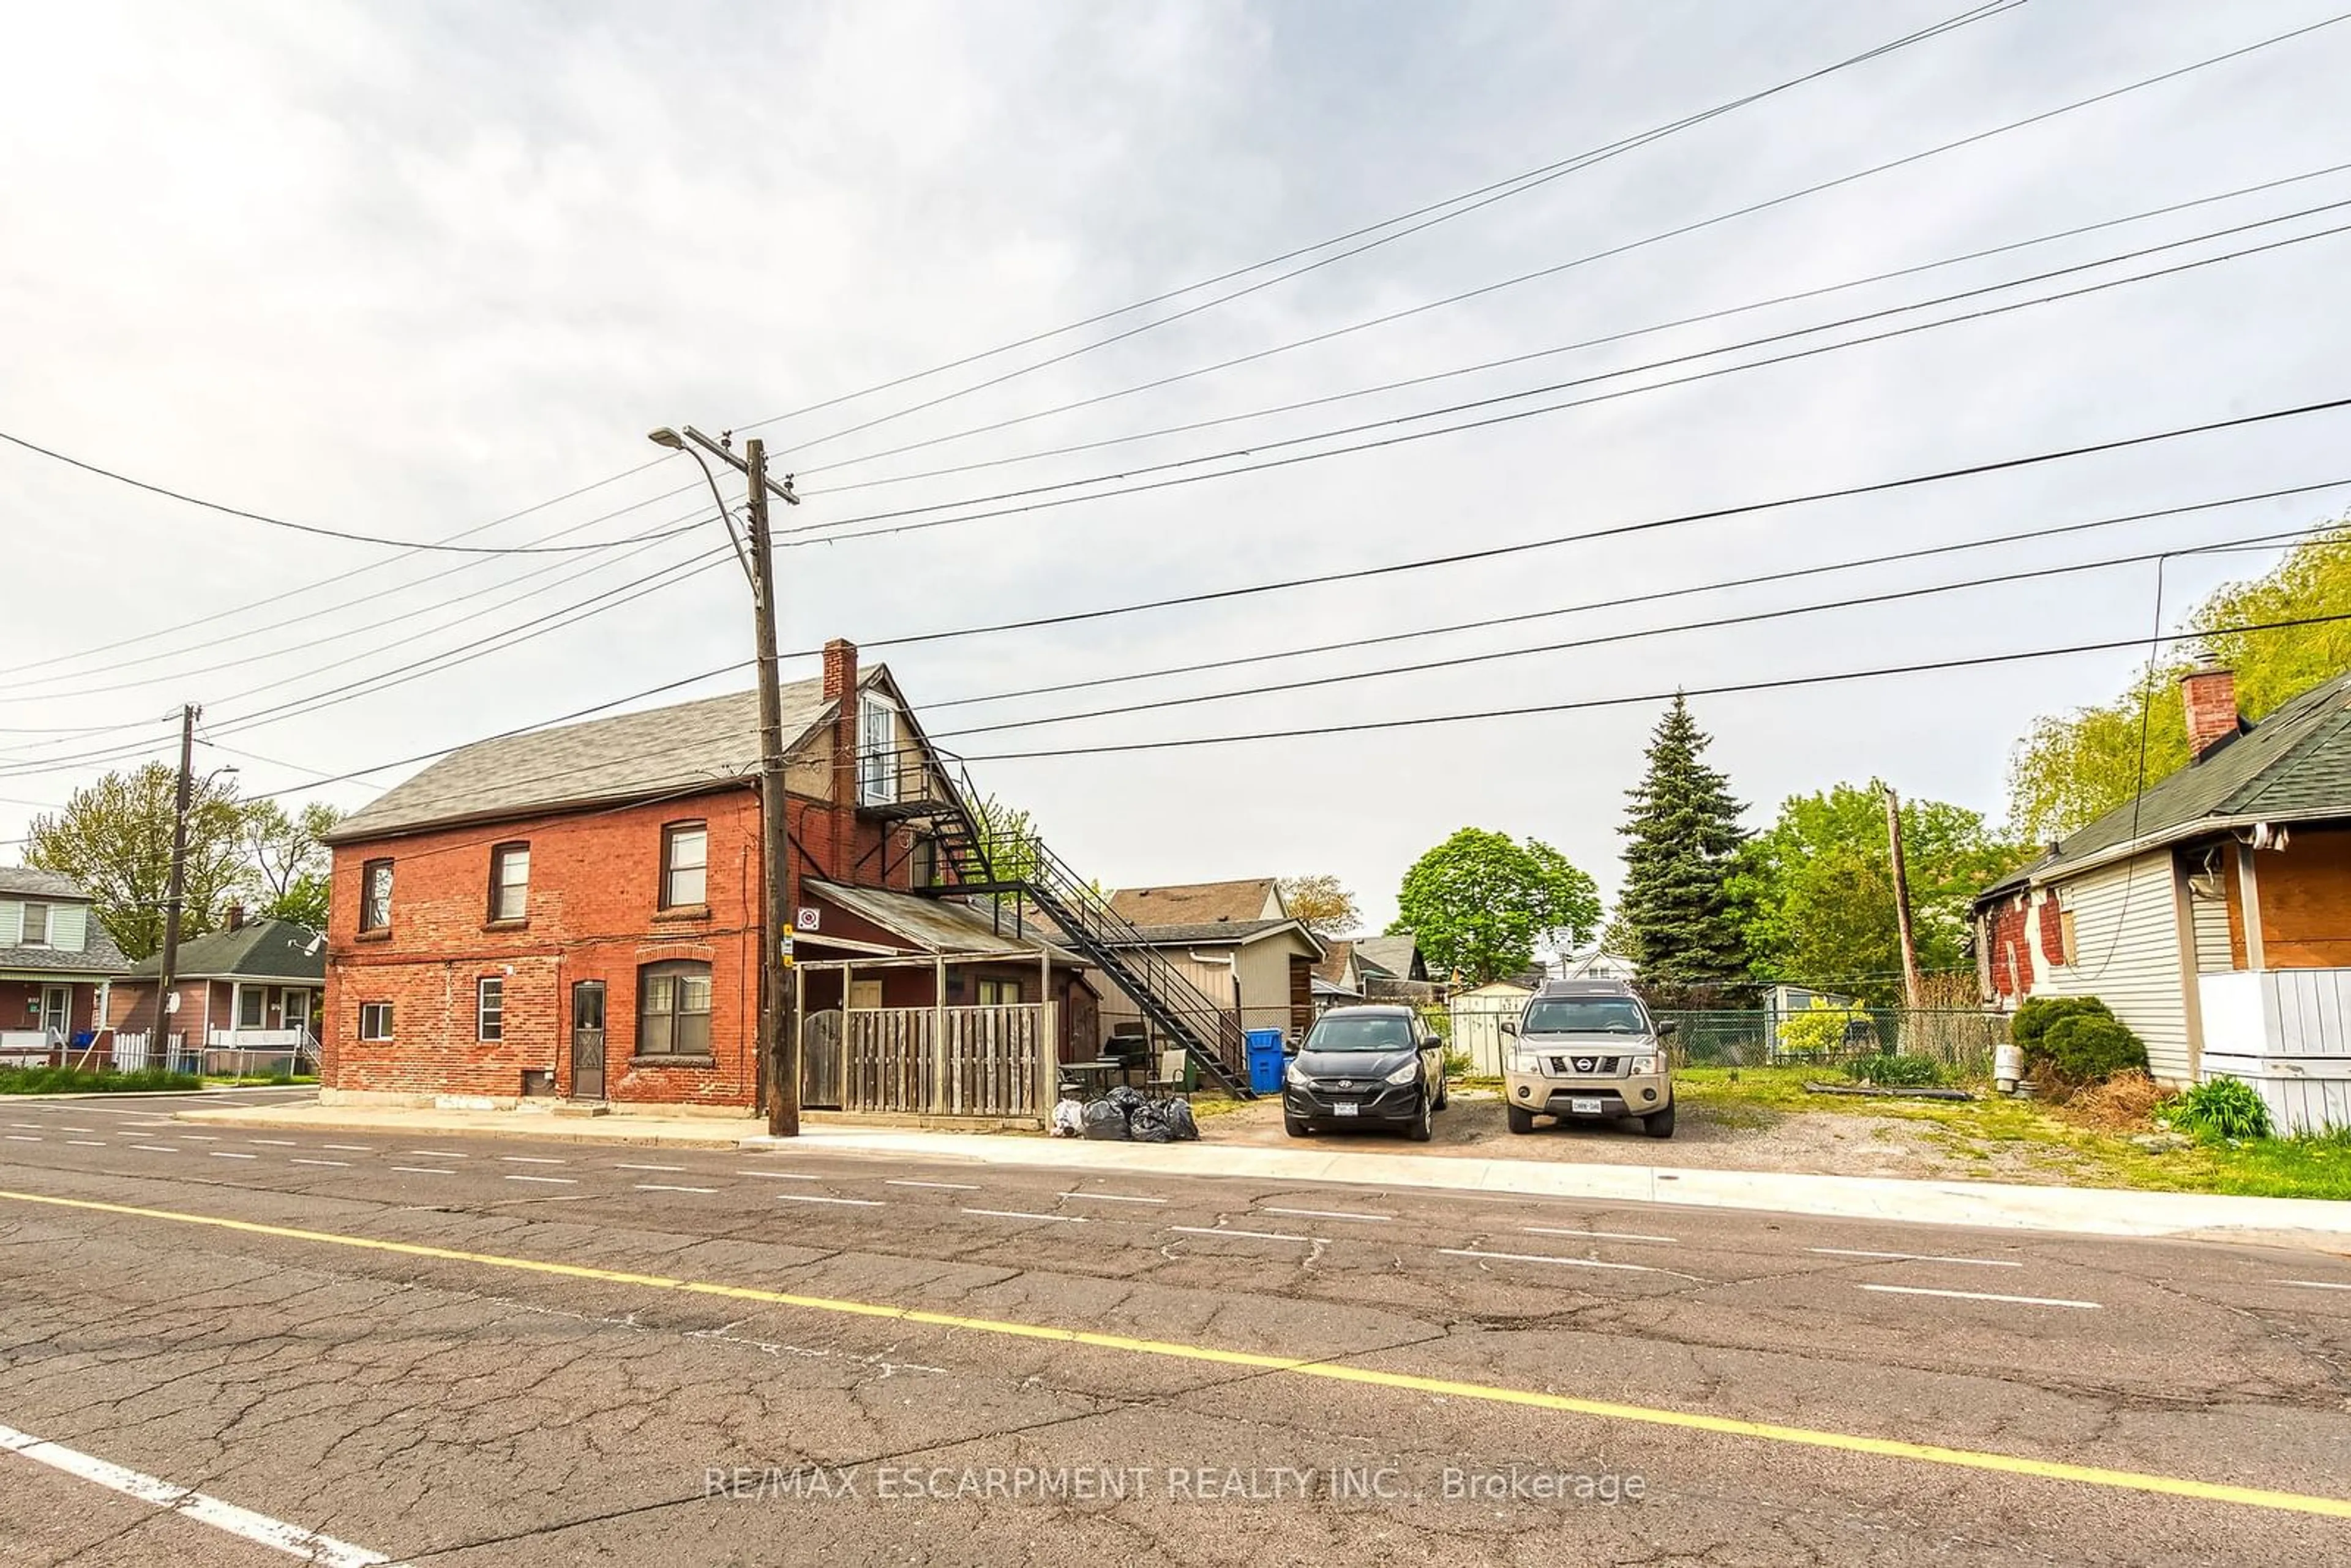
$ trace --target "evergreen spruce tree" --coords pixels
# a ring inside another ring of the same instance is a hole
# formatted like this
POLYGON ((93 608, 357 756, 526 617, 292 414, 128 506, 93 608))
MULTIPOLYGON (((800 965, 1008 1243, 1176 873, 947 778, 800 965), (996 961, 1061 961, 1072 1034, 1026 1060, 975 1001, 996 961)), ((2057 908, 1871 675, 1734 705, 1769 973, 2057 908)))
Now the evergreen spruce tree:
POLYGON ((1628 936, 1639 977, 1649 985, 1691 988, 1742 983, 1749 976, 1746 944, 1727 888, 1744 835, 1737 824, 1741 806, 1729 796, 1727 775, 1705 765, 1702 756, 1711 738, 1698 727, 1680 695, 1653 732, 1642 783, 1627 792, 1632 807, 1621 831, 1627 838, 1625 879, 1619 901, 1616 921, 1628 936))

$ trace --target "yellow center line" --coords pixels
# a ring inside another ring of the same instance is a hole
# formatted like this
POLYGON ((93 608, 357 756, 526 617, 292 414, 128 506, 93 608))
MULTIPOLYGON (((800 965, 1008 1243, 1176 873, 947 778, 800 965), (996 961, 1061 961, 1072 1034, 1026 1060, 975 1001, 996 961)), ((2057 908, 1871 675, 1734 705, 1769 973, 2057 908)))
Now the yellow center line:
POLYGON ((0 1190, 0 1200, 150 1219, 310 1243, 822 1312, 1270 1371, 1307 1377, 1778 1443, 2321 1516, 2351 1519, 2351 1500, 2205 1481, 1545 1393, 1277 1355, 684 1279, 91 1200, 0 1190))

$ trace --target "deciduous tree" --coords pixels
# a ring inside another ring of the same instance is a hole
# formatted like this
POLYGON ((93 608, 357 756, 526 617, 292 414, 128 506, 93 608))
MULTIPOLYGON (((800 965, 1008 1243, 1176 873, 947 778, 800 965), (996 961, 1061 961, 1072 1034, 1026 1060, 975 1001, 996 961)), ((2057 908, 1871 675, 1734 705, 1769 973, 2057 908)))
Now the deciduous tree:
MULTIPOLYGON (((113 772, 73 792, 61 810, 33 819, 25 857, 27 864, 72 878, 90 892, 99 922, 131 959, 144 959, 160 948, 171 859, 176 785, 175 769, 152 762, 131 773, 113 772)), ((216 927, 221 908, 247 878, 243 808, 230 783, 199 781, 188 814, 182 936, 200 935, 216 927)))
POLYGON ((1344 937, 1354 931, 1362 920, 1353 896, 1333 874, 1312 873, 1280 879, 1278 885, 1289 914, 1318 937, 1344 937))
POLYGON ((341 819, 341 813, 329 804, 313 803, 290 813, 274 800, 250 801, 244 808, 243 830, 251 890, 256 895, 261 917, 289 921, 323 931, 329 912, 331 854, 323 839, 341 819))
POLYGON ((1466 827, 1422 856, 1405 875, 1398 898, 1399 916, 1389 935, 1413 934, 1432 971, 1458 971, 1473 985, 1530 968, 1538 946, 1562 938, 1573 945, 1589 941, 1600 917, 1600 903, 1593 880, 1550 845, 1531 838, 1520 842, 1501 832, 1466 827))

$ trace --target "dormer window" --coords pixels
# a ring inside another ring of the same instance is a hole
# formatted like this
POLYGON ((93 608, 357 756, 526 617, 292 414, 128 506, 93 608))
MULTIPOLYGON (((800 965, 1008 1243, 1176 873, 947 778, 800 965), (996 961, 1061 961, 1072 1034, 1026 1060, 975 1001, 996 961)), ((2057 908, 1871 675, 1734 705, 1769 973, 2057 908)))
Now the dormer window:
POLYGON ((23 906, 20 945, 29 947, 46 947, 51 945, 49 931, 49 905, 27 902, 23 906))

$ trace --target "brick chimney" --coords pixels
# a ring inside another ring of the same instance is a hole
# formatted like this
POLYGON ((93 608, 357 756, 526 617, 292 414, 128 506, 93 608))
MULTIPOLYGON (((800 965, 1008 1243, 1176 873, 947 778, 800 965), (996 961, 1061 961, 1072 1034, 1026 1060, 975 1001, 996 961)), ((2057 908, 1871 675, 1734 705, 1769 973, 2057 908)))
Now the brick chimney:
POLYGON ((826 643, 822 655, 822 695, 827 703, 837 703, 832 747, 832 799, 837 806, 854 807, 857 796, 857 751, 860 716, 857 698, 859 677, 858 651, 853 643, 837 638, 826 643))
POLYGON ((2238 736, 2243 728, 2236 700, 2232 669, 2206 664, 2189 672, 2180 681, 2188 738, 2193 760, 2200 761, 2221 744, 2238 736))
POLYGON ((246 910, 241 902, 231 902, 225 908, 225 920, 226 929, 230 932, 240 931, 246 923, 246 910))

